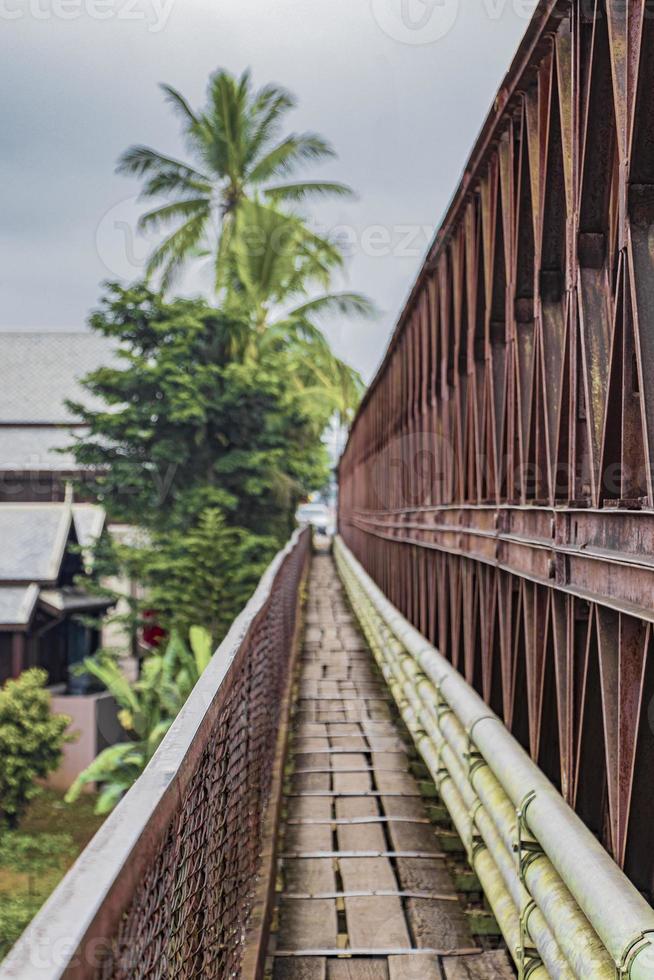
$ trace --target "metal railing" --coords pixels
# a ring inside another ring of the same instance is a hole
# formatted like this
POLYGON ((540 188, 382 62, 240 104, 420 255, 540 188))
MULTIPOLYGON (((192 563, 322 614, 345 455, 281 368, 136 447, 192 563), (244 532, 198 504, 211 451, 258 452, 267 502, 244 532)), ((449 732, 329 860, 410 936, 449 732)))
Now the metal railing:
POLYGON ((456 670, 390 603, 340 538, 334 545, 337 565, 358 618, 420 754, 430 770, 517 965, 521 978, 577 978, 585 980, 650 980, 654 975, 654 911, 496 716, 456 670))
POLYGON ((269 801, 295 634, 300 587, 309 554, 310 534, 299 531, 268 568, 251 600, 235 622, 145 772, 114 811, 1 966, 1 980, 58 980, 62 978, 116 980, 196 978, 219 980, 239 976, 261 860, 266 805, 269 801))

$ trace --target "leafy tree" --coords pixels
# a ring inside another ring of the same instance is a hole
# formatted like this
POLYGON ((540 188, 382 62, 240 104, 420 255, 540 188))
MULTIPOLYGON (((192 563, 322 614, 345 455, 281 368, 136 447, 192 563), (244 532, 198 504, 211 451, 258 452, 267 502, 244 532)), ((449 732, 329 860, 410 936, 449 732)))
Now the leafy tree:
POLYGON ((22 672, 18 679, 8 681, 0 691, 0 820, 13 828, 17 825, 28 804, 41 791, 35 780, 44 778, 58 767, 61 760, 63 745, 73 739, 65 734, 71 720, 68 716, 51 714, 50 694, 46 689, 47 673, 39 668, 22 672))
POLYGON ((111 810, 143 772, 211 659, 213 644, 208 631, 196 626, 190 630, 188 646, 177 632, 173 632, 163 652, 154 652, 145 659, 140 678, 135 682, 128 681, 115 659, 105 652, 85 661, 84 668, 99 679, 113 696, 120 708, 118 717, 128 740, 105 749, 77 778, 65 797, 68 803, 76 802, 87 783, 102 783, 96 806, 96 813, 103 814, 111 810))
POLYGON ((330 249, 325 247, 323 240, 307 232, 301 219, 257 202, 246 201, 242 206, 239 221, 239 233, 234 238, 231 288, 227 296, 227 309, 234 308, 236 314, 246 319, 255 335, 263 333, 275 320, 271 315, 275 310, 292 306, 283 319, 306 323, 316 316, 329 313, 344 315, 370 315, 373 305, 358 293, 326 293, 310 300, 306 299, 313 288, 328 289, 332 278, 334 260, 330 249))
MULTIPOLYGON (((259 198, 268 206, 293 205, 315 198, 329 196, 351 197, 351 189, 342 183, 291 179, 306 164, 323 162, 335 156, 333 148, 317 133, 283 133, 285 118, 297 103, 289 92, 273 84, 254 91, 249 70, 237 78, 220 69, 209 80, 207 105, 196 112, 179 92, 166 85, 162 86, 167 100, 181 121, 184 138, 192 163, 184 162, 145 146, 132 146, 119 161, 119 172, 144 178, 142 196, 148 200, 168 196, 169 202, 153 209, 141 217, 142 229, 176 226, 152 254, 147 273, 163 272, 163 284, 167 286, 184 261, 208 247, 215 257, 216 287, 223 286, 233 238, 244 203, 259 198), (213 238, 219 228, 219 239, 213 238)), ((339 252, 323 239, 323 251, 332 250, 331 262, 339 264, 339 252)))
POLYGON ((252 362, 272 349, 284 352, 293 363, 293 370, 289 376, 304 399, 323 405, 326 414, 336 412, 343 421, 351 419, 365 390, 360 374, 334 355, 319 325, 320 319, 331 314, 350 317, 372 316, 375 308, 361 294, 325 292, 313 295, 315 288, 328 289, 331 278, 330 262, 322 258, 318 244, 307 253, 303 246, 302 223, 295 217, 255 203, 245 201, 233 250, 233 277, 224 307, 249 327, 249 342, 246 352, 252 362))
POLYGON ((173 529, 167 533, 156 533, 145 547, 122 550, 121 558, 131 578, 141 583, 146 589, 145 605, 156 612, 157 622, 167 630, 176 630, 186 635, 195 623, 206 628, 215 641, 219 642, 227 631, 236 613, 243 607, 277 549, 275 538, 254 535, 240 527, 231 527, 227 524, 224 513, 215 508, 207 508, 200 515, 196 523, 186 530, 173 529))
POLYGON ((112 517, 164 533, 191 528, 205 508, 217 508, 225 512, 229 524, 281 541, 288 535, 297 502, 311 490, 324 484, 328 473, 327 456, 320 440, 334 405, 306 396, 292 381, 298 370, 299 352, 271 342, 255 361, 243 358, 249 331, 242 321, 199 300, 176 299, 169 302, 140 283, 127 289, 113 283, 91 322, 95 329, 116 341, 121 353, 117 364, 91 372, 84 384, 106 407, 90 410, 78 403, 72 406, 88 430, 73 448, 79 462, 90 468, 85 479, 112 517))
POLYGON ((163 85, 167 99, 181 117, 192 165, 142 146, 131 147, 121 158, 118 171, 144 178, 142 197, 150 199, 164 195, 175 199, 144 214, 139 222, 144 231, 176 224, 176 229, 152 252, 147 275, 163 270, 162 286, 168 288, 176 270, 189 258, 212 255, 215 265, 215 284, 233 315, 250 326, 249 351, 255 352, 259 336, 269 328, 301 352, 308 366, 317 352, 321 368, 312 376, 310 388, 320 390, 321 401, 329 400, 342 418, 353 415, 363 388, 360 376, 332 354, 317 321, 328 314, 370 316, 375 312, 369 300, 355 292, 330 291, 332 273, 343 268, 343 255, 337 243, 312 231, 296 204, 324 194, 350 195, 346 185, 319 181, 279 182, 279 176, 289 177, 300 164, 333 156, 333 149, 313 132, 280 138, 284 116, 296 103, 290 94, 272 85, 254 93, 248 71, 238 79, 221 70, 210 78, 208 107, 196 113, 174 89, 163 85))

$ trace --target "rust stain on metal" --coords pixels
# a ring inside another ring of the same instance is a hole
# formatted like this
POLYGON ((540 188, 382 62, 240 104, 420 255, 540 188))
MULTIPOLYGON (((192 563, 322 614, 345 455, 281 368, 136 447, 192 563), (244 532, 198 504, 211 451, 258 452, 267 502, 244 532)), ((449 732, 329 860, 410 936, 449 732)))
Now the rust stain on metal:
POLYGON ((654 603, 654 232, 654 19, 646 2, 575 2, 541 3, 475 147, 453 202, 401 316, 384 360, 356 418, 340 467, 340 529, 344 540, 401 612, 466 675, 644 892, 654 894, 654 837, 646 775, 654 764, 654 663, 650 646, 654 603))

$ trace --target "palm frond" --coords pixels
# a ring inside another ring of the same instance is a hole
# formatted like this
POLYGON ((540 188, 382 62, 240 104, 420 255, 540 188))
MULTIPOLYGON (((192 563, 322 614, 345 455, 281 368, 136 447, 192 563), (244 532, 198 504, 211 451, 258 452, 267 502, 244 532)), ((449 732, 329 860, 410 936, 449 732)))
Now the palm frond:
POLYGON ((276 177, 291 174, 300 164, 316 162, 335 157, 335 152, 330 144, 317 134, 310 133, 291 134, 259 160, 247 176, 248 183, 259 184, 276 177))
POLYGON ((164 93, 165 100, 178 115, 180 115, 183 121, 192 126, 198 126, 200 121, 199 118, 191 108, 189 104, 179 91, 165 83, 161 83, 160 87, 164 93))
POLYGON ((154 209, 142 215, 139 219, 138 226, 142 231, 156 230, 167 224, 173 219, 186 218, 203 215, 208 220, 210 216, 210 201, 205 197, 201 197, 174 202, 154 209))
POLYGON ((312 299, 297 307, 288 314, 288 318, 306 319, 314 316, 318 316, 339 314, 345 316, 357 316, 371 318, 377 315, 377 310, 373 302, 363 295, 355 292, 340 292, 327 294, 312 299))
POLYGON ((207 219, 204 212, 192 217, 171 234, 155 249, 148 262, 146 269, 146 277, 150 277, 161 271, 162 275, 161 284, 164 290, 168 288, 187 259, 192 250, 198 247, 205 234, 207 219))
POLYGON ((141 197, 149 197, 180 189, 184 191, 193 190, 204 190, 211 193, 212 182, 209 177, 185 163, 174 158, 166 156, 146 146, 132 146, 120 157, 115 171, 120 174, 149 178, 141 191, 141 197))
POLYGON ((85 659, 84 664, 86 671, 98 679, 111 694, 117 703, 123 708, 134 713, 138 712, 139 705, 129 682, 116 662, 108 657, 95 657, 85 659))
POLYGON ((283 116, 297 105, 297 101, 293 95, 286 90, 275 85, 268 85, 259 90, 253 100, 250 108, 251 122, 245 163, 251 165, 266 147, 279 135, 283 116))
POLYGON ((356 197, 355 193, 348 185, 338 182, 309 181, 287 184, 283 184, 265 188, 263 192, 264 197, 274 203, 289 201, 297 202, 316 197, 336 197, 352 199, 356 197))

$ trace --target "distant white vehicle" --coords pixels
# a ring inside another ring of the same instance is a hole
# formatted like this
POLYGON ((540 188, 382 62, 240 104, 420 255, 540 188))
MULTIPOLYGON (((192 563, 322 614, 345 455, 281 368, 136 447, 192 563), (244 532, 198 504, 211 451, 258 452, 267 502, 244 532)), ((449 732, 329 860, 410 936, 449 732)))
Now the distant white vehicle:
POLYGON ((299 525, 311 526, 316 533, 325 535, 333 532, 333 519, 329 509, 326 505, 319 503, 307 503, 299 506, 296 512, 296 520, 299 525))

